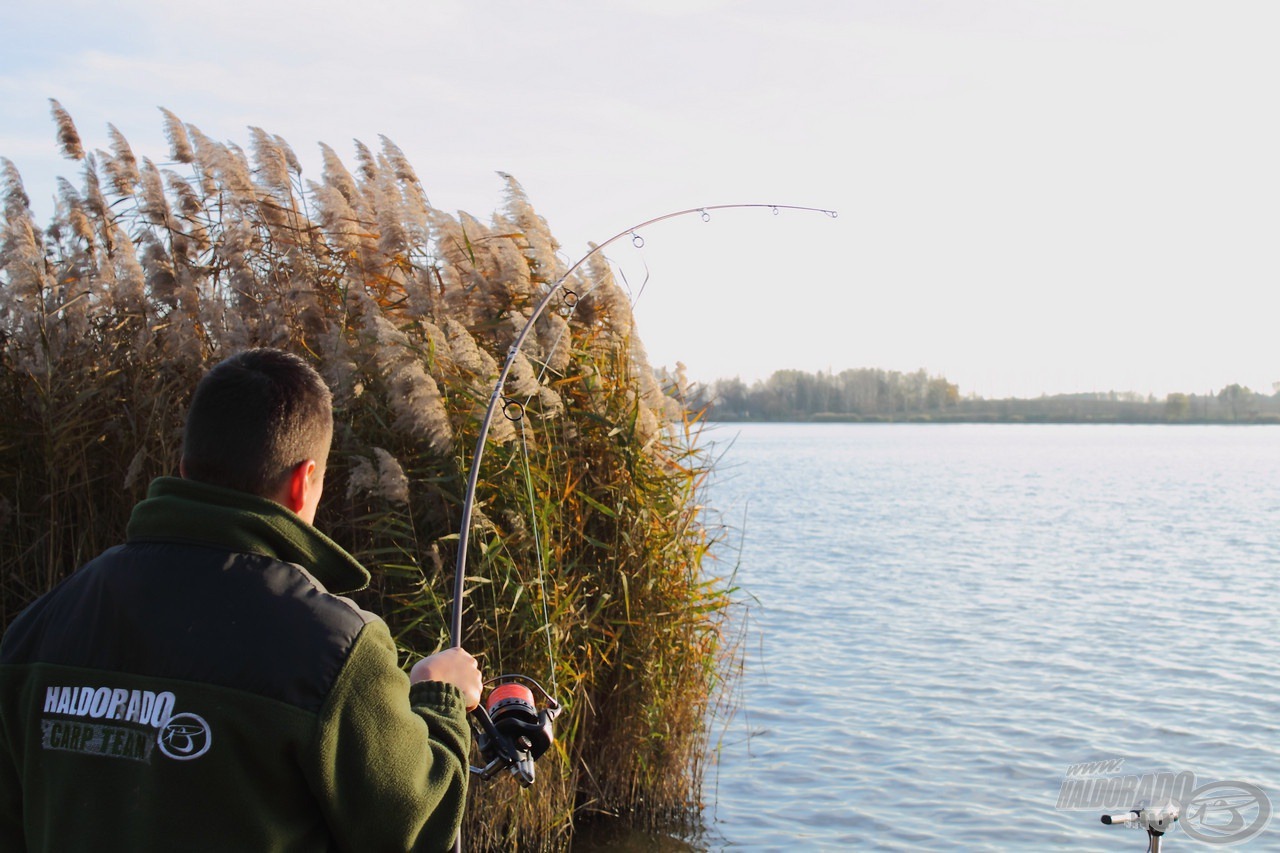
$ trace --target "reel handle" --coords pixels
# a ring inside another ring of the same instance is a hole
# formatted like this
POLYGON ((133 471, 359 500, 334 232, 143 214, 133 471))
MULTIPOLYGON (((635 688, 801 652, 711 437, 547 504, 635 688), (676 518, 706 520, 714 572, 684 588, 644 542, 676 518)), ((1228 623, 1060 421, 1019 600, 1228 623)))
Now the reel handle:
POLYGON ((1139 812, 1134 810, 1127 813, 1121 814, 1103 814, 1101 817, 1101 822, 1106 825, 1125 825, 1133 822, 1139 819, 1139 812))

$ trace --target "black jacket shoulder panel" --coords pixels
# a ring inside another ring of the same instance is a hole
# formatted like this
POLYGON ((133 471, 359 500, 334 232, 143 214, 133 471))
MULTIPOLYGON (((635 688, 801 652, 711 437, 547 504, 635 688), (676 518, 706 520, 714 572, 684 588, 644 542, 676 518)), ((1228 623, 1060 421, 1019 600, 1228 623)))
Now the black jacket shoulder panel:
POLYGON ((45 663, 117 671, 199 682, 243 690, 318 712, 362 628, 375 617, 345 598, 330 594, 304 568, 261 555, 237 553, 198 545, 158 542, 135 542, 104 552, 22 613, 5 634, 0 663, 45 663), (58 629, 73 624, 75 631, 58 629))

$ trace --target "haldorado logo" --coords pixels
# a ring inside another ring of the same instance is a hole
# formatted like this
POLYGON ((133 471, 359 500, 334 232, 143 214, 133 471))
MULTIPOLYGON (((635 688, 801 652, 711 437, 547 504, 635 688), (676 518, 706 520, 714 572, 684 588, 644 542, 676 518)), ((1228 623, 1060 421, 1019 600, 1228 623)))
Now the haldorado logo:
POLYGON ((212 732, 206 720, 193 713, 174 713, 175 695, 168 691, 129 690, 121 688, 81 686, 48 686, 45 691, 42 724, 42 748, 49 750, 58 750, 145 762, 150 762, 153 750, 158 746, 162 754, 174 760, 191 760, 204 755, 211 746, 212 732))

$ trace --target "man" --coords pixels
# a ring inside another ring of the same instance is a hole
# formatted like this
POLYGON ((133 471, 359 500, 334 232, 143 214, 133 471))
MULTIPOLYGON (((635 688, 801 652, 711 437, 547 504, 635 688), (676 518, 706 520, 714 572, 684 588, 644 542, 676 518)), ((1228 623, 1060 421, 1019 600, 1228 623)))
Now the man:
POLYGON ((18 616, 0 644, 0 851, 40 850, 401 851, 448 849, 459 828, 466 789, 470 735, 464 711, 478 704, 482 679, 475 659, 459 648, 422 659, 404 676, 385 622, 335 594, 366 586, 370 575, 351 556, 313 527, 333 428, 330 393, 317 373, 293 354, 263 349, 241 353, 215 366, 198 385, 185 426, 181 478, 160 478, 133 511, 125 544, 104 552, 18 616))

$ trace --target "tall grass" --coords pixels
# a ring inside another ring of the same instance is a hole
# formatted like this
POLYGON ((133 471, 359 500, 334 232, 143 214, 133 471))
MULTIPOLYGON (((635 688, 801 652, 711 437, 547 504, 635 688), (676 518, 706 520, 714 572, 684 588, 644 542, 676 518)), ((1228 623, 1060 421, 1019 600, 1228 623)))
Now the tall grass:
MULTIPOLYGON (((122 536, 129 511, 154 476, 175 473, 187 398, 203 371, 228 354, 256 344, 287 348, 312 360, 334 390, 336 429, 319 524, 375 572, 363 602, 385 615, 407 659, 447 646, 450 584, 465 469, 498 364, 539 298, 567 269, 555 240, 515 180, 506 175, 507 201, 487 222, 434 209, 403 152, 385 138, 376 150, 357 143, 353 172, 325 145, 320 179, 304 180, 296 155, 283 139, 253 127, 248 149, 214 140, 165 111, 168 162, 138 159, 118 129, 108 126, 108 149, 88 153, 69 115, 53 102, 58 143, 81 170, 78 183, 60 180, 52 223, 38 228, 16 167, 0 159, 3 202, 0 289, 0 616, 6 626, 24 605, 122 536)), ((710 465, 698 442, 700 423, 656 381, 633 330, 630 305, 601 260, 569 282, 581 300, 541 317, 505 390, 526 405, 524 417, 495 425, 476 497, 473 561, 468 570, 464 642, 490 673, 523 672, 555 686, 564 706, 556 747, 539 762, 537 786, 525 791, 506 780, 472 787, 466 831, 471 847, 566 847, 576 819, 602 812, 645 823, 697 815, 706 738, 705 713, 721 689, 727 652, 721 638, 731 593, 703 570, 714 531, 701 517, 697 496, 710 465)))

